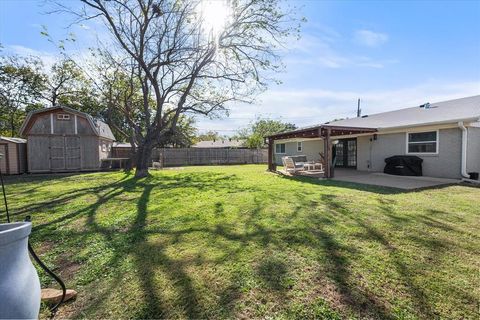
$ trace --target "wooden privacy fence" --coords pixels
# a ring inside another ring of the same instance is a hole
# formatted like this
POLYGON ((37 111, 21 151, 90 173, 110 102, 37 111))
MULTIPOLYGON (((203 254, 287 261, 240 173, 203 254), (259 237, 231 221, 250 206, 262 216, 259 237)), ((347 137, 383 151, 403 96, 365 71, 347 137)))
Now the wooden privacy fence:
POLYGON ((230 149, 208 148, 157 148, 153 150, 152 157, 152 161, 159 162, 166 167, 173 166, 196 165, 209 165, 232 164, 246 164, 267 163, 268 150, 264 149, 230 149))

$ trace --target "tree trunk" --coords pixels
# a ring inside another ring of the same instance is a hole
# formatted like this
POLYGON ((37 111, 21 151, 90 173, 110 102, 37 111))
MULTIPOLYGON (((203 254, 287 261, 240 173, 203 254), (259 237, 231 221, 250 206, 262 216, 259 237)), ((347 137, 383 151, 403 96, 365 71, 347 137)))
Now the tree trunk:
POLYGON ((138 178, 145 177, 149 175, 148 169, 151 162, 151 156, 153 144, 153 140, 148 136, 142 143, 137 146, 136 153, 136 168, 135 177, 138 178))

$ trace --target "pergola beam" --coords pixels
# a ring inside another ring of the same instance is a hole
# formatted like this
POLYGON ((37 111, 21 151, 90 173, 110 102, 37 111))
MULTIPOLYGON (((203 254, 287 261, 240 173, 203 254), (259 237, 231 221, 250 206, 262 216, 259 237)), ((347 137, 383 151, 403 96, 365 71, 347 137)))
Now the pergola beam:
POLYGON ((274 172, 272 171, 276 171, 276 164, 274 160, 274 139, 272 139, 268 138, 268 170, 274 172))
POLYGON ((318 138, 322 138, 324 141, 325 173, 325 178, 330 178, 334 176, 334 169, 331 162, 332 160, 332 147, 331 138, 337 136, 345 136, 357 134, 372 133, 378 132, 376 128, 372 128, 350 127, 323 125, 320 126, 307 128, 277 134, 266 137, 268 140, 268 171, 276 171, 276 164, 274 160, 274 144, 276 140, 282 140, 300 138, 305 139, 318 138))

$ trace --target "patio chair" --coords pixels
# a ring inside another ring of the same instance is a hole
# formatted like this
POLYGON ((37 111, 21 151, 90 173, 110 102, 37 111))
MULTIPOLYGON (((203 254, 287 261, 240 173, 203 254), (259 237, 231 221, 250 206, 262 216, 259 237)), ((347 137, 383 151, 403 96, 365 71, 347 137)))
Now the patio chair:
POLYGON ((300 156, 294 156, 290 158, 292 158, 294 162, 296 167, 300 167, 303 166, 305 171, 323 172, 323 167, 324 167, 321 161, 309 161, 307 160, 307 156, 303 155, 298 155, 300 156))
POLYGON ((287 173, 295 173, 299 171, 305 171, 303 163, 300 164, 300 163, 297 164, 293 159, 293 157, 292 157, 284 156, 286 157, 282 157, 282 162, 287 173))

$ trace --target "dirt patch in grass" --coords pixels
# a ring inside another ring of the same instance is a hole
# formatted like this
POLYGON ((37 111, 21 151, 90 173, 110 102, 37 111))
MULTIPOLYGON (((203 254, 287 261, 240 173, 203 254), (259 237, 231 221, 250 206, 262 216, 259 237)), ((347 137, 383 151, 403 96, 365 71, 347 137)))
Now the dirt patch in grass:
POLYGON ((65 283, 66 283, 75 278, 76 273, 81 269, 82 265, 79 263, 73 260, 73 258, 71 254, 66 254, 68 255, 63 255, 58 259, 56 260, 55 265, 55 270, 65 283))
POLYGON ((55 245, 55 242, 46 240, 48 241, 44 241, 38 246, 33 248, 38 256, 44 255, 46 253, 52 250, 55 245))

